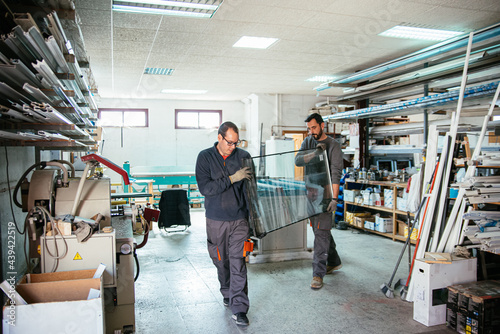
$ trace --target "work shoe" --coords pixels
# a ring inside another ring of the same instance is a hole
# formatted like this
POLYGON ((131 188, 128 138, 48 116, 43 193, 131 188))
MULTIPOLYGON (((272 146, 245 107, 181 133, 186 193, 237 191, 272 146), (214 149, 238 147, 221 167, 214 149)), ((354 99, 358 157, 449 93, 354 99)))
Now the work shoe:
POLYGON ((314 289, 318 289, 322 288, 323 284, 323 282, 322 278, 314 276, 313 279, 311 283, 311 288, 314 289))
POLYGON ((227 306, 225 307, 229 306, 229 298, 223 298, 223 302, 224 306, 227 306))
POLYGON ((336 266, 327 266, 327 270, 326 274, 331 274, 333 271, 338 270, 342 268, 342 264, 340 264, 336 266))
POLYGON ((249 325, 249 321, 246 315, 246 313, 242 312, 240 312, 232 315, 232 319, 235 320, 236 324, 240 326, 247 326, 249 325))

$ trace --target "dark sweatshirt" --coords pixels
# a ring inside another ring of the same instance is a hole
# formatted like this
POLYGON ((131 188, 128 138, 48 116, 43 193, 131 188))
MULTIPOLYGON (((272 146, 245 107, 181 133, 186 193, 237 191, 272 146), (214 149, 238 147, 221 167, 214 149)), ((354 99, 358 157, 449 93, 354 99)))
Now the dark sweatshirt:
MULTIPOLYGON (((328 136, 325 140, 321 141, 317 141, 311 136, 307 136, 302 143, 300 150, 315 149, 318 143, 322 143, 326 144, 327 148, 326 147, 327 156, 329 160, 329 164, 332 184, 340 184, 340 180, 342 175, 343 163, 343 155, 340 144, 332 138, 328 136)), ((298 154, 296 158, 296 165, 299 166, 305 165, 302 156, 298 154)))
POLYGON ((206 217, 213 220, 224 221, 232 221, 249 217, 247 207, 244 182, 240 181, 232 184, 229 176, 238 171, 242 166, 242 159, 250 158, 250 154, 242 149, 236 148, 225 160, 218 151, 216 145, 217 141, 212 147, 204 150, 199 153, 196 164, 196 178, 200 192, 205 198, 205 205, 206 217))

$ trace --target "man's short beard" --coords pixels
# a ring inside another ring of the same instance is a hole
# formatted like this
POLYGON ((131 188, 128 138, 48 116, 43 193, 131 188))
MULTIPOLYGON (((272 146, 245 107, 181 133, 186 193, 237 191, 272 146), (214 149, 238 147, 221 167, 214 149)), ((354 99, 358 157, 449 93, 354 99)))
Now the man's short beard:
POLYGON ((319 140, 323 134, 323 130, 321 128, 320 131, 317 135, 313 135, 314 139, 319 140))

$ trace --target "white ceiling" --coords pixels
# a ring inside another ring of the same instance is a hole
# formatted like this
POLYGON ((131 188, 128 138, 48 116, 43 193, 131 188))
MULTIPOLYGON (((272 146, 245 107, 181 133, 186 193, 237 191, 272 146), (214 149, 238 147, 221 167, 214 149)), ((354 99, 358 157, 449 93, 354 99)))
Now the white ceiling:
MULTIPOLYGON (((259 0, 226 0, 211 19, 203 19, 111 12, 111 0, 75 0, 77 12, 81 19, 81 27, 90 64, 100 96, 104 98, 139 98, 225 100, 239 100, 253 93, 317 95, 313 88, 319 84, 305 80, 316 75, 346 75, 429 46, 434 42, 399 39, 377 36, 381 32, 395 25, 403 23, 468 32, 477 30, 498 22, 500 17, 500 1, 496 0, 259 0), (280 38, 278 42, 266 50, 232 48, 233 44, 243 35, 280 38), (163 67, 175 69, 173 76, 142 75, 145 67, 163 67), (205 95, 176 95, 159 93, 163 89, 209 90, 205 95)), ((339 90, 329 89, 319 93, 324 96, 340 94, 339 90)))

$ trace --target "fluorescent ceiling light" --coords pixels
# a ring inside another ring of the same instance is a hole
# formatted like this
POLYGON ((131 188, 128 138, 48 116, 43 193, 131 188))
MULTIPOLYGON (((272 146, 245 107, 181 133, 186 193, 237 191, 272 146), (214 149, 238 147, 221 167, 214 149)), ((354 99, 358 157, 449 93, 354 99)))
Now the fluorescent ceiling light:
POLYGON ((279 39, 275 38, 255 37, 246 36, 242 36, 233 46, 234 47, 247 48, 266 49, 276 42, 279 39))
POLYGON ((190 8, 197 9, 212 10, 216 10, 218 7, 218 5, 214 5, 195 3, 178 1, 156 0, 116 0, 115 3, 120 2, 133 3, 137 4, 137 3, 150 5, 167 6, 173 7, 190 8))
POLYGON ((322 76, 315 76, 308 79, 306 79, 306 81, 313 82, 328 82, 332 81, 337 78, 334 76, 324 75, 320 75, 322 76))
POLYGON ((222 3, 222 0, 212 0, 206 1, 206 4, 186 1, 138 0, 113 0, 112 10, 118 12, 149 14, 165 15, 202 18, 211 18, 222 3))
POLYGON ((143 7, 126 6, 116 5, 112 6, 113 11, 130 13, 151 14, 168 15, 175 16, 198 17, 203 18, 207 18, 211 17, 211 14, 195 12, 191 12, 172 10, 155 8, 143 7))
POLYGON ((177 89, 164 89, 160 91, 162 92, 160 93, 169 94, 204 94, 208 92, 207 90, 195 90, 177 89))
POLYGON ((463 32, 444 30, 403 26, 398 25, 383 32, 377 35, 381 36, 410 39, 417 39, 439 41, 445 40, 452 37, 463 34, 463 32))

